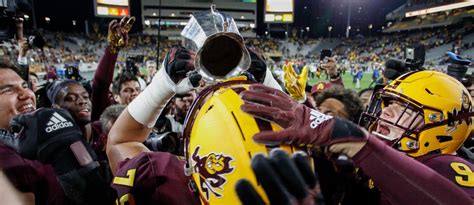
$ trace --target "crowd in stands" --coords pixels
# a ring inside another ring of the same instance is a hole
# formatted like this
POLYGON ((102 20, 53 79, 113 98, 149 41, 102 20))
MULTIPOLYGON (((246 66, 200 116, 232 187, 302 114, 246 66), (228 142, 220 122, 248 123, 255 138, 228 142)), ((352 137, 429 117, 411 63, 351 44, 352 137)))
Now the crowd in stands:
MULTIPOLYGON (((474 46, 472 34, 474 29, 471 25, 460 27, 440 27, 435 29, 423 30, 412 32, 401 32, 365 37, 359 35, 351 38, 313 39, 291 37, 291 38, 278 40, 273 38, 246 38, 246 44, 257 48, 264 53, 271 69, 279 68, 288 61, 295 62, 301 65, 306 65, 317 63, 320 49, 317 45, 326 42, 333 42, 333 55, 337 55, 342 64, 347 65, 345 69, 352 69, 350 65, 356 65, 362 67, 366 70, 373 70, 374 65, 382 65, 387 59, 404 59, 404 48, 421 43, 427 52, 438 47, 449 45, 449 50, 472 59, 472 52, 463 55, 464 51, 472 50, 474 46)), ((46 40, 46 45, 43 49, 31 48, 28 56, 31 71, 40 73, 47 72, 53 68, 63 69, 70 65, 78 66, 82 64, 87 64, 90 70, 94 70, 106 45, 106 36, 102 34, 88 35, 81 34, 47 33, 43 35, 46 40)), ((156 36, 130 35, 129 45, 118 57, 117 66, 123 68, 128 56, 142 56, 139 66, 143 68, 148 60, 163 59, 170 48, 181 43, 177 40, 160 39, 158 52, 157 49, 158 45, 156 36)), ((13 39, 0 46, 0 52, 4 58, 15 58, 18 54, 17 40, 13 39)), ((448 59, 444 56, 436 55, 436 58, 426 58, 425 67, 432 69, 444 69, 448 59)))
MULTIPOLYGON (((442 28, 434 30, 415 32, 417 33, 398 33, 382 36, 373 37, 358 39, 343 39, 341 43, 335 49, 336 53, 342 56, 347 56, 352 62, 359 63, 369 62, 371 61, 382 62, 390 58, 403 59, 404 57, 404 48, 421 43, 425 46, 426 51, 444 45, 452 45, 451 50, 462 55, 462 51, 468 50, 474 47, 474 42, 467 40, 463 40, 464 37, 473 33, 474 29, 471 27, 467 27, 460 29, 456 29, 442 28)), ((443 58, 440 56, 436 59, 430 59, 426 62, 428 66, 433 67, 437 66, 443 58)), ((465 56, 469 58, 473 56, 465 56)))

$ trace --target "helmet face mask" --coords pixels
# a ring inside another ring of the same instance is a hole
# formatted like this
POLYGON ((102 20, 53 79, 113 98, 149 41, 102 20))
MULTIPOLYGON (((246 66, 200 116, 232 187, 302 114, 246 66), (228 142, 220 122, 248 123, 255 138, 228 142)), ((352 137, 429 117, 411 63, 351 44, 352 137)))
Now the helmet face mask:
POLYGON ((472 111, 471 98, 469 94, 462 84, 453 78, 445 74, 431 71, 420 71, 408 73, 399 77, 381 90, 374 93, 367 109, 362 115, 359 124, 364 125, 371 132, 378 137, 388 141, 394 148, 406 153, 408 155, 414 157, 422 156, 431 153, 436 153, 451 154, 459 148, 471 132, 472 128, 472 122, 471 117, 472 111), (398 108, 398 113, 389 119, 383 114, 391 103, 396 103, 398 108), (394 130, 399 130, 398 134, 390 133, 394 130))
POLYGON ((363 113, 363 118, 370 119, 370 125, 368 129, 370 132, 378 137, 390 142, 391 145, 398 149, 401 147, 401 139, 406 138, 411 140, 407 145, 411 152, 419 148, 418 143, 416 143, 418 135, 424 128, 423 114, 423 110, 411 103, 396 96, 388 94, 382 91, 375 93, 368 110, 363 113), (390 109, 390 111, 384 111, 391 114, 388 116, 384 116, 383 111, 390 109))

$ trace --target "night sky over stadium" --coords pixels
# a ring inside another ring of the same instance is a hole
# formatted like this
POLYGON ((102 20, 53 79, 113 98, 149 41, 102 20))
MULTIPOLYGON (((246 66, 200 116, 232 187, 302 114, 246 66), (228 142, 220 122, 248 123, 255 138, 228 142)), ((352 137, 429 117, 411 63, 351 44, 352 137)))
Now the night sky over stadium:
POLYGON ((304 28, 308 26, 312 29, 316 29, 317 34, 327 37, 328 29, 329 26, 333 27, 331 34, 333 36, 344 36, 346 31, 349 6, 351 7, 351 33, 359 33, 365 35, 369 33, 369 25, 372 24, 372 33, 376 30, 381 30, 382 26, 386 26, 385 15, 402 5, 407 0, 329 0, 295 0, 295 26, 297 27, 304 28))
MULTIPOLYGON (((310 27, 312 37, 327 37, 329 26, 333 27, 331 32, 331 36, 343 36, 346 30, 347 24, 349 5, 351 8, 351 34, 355 34, 368 35, 381 30, 382 26, 386 26, 385 16, 388 12, 392 11, 407 1, 405 0, 309 0, 295 0, 295 11, 294 24, 289 26, 298 30, 310 27), (372 29, 368 29, 370 24, 372 24, 372 29)), ((45 28, 53 30, 76 31, 84 31, 84 21, 88 20, 90 24, 96 22, 102 25, 106 25, 110 20, 109 18, 96 18, 94 15, 93 4, 93 0, 34 0, 35 11, 37 18, 37 23, 40 28, 45 28), (51 19, 49 23, 46 22, 45 17, 49 17, 51 19), (73 25, 73 19, 77 25, 73 25)), ((132 15, 139 15, 140 7, 138 0, 130 0, 132 15)))

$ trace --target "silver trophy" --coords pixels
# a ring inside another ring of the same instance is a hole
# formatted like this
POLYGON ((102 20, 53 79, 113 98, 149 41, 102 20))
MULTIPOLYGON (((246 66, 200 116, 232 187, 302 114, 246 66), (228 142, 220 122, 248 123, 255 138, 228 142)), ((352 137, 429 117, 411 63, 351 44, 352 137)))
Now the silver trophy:
POLYGON ((240 34, 234 19, 230 16, 220 12, 215 9, 215 5, 211 5, 211 10, 197 13, 192 15, 186 26, 181 33, 184 38, 185 47, 197 51, 195 61, 195 68, 202 75, 203 79, 209 82, 214 82, 224 80, 237 75, 249 68, 251 62, 249 54, 245 46, 243 38, 240 34))

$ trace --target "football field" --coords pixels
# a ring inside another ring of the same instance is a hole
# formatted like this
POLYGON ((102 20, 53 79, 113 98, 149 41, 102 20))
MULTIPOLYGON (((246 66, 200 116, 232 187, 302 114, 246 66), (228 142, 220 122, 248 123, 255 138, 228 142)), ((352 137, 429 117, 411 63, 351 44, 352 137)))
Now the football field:
MULTIPOLYGON (((360 89, 356 89, 355 87, 355 83, 353 83, 353 77, 350 72, 346 72, 343 76, 343 80, 345 88, 348 88, 356 90, 357 92, 368 87, 372 81, 372 72, 365 72, 362 79, 360 83, 360 89)), ((326 75, 322 74, 320 79, 316 78, 317 77, 308 79, 308 83, 309 85, 313 85, 319 82, 326 82, 330 80, 327 80, 326 75)))

